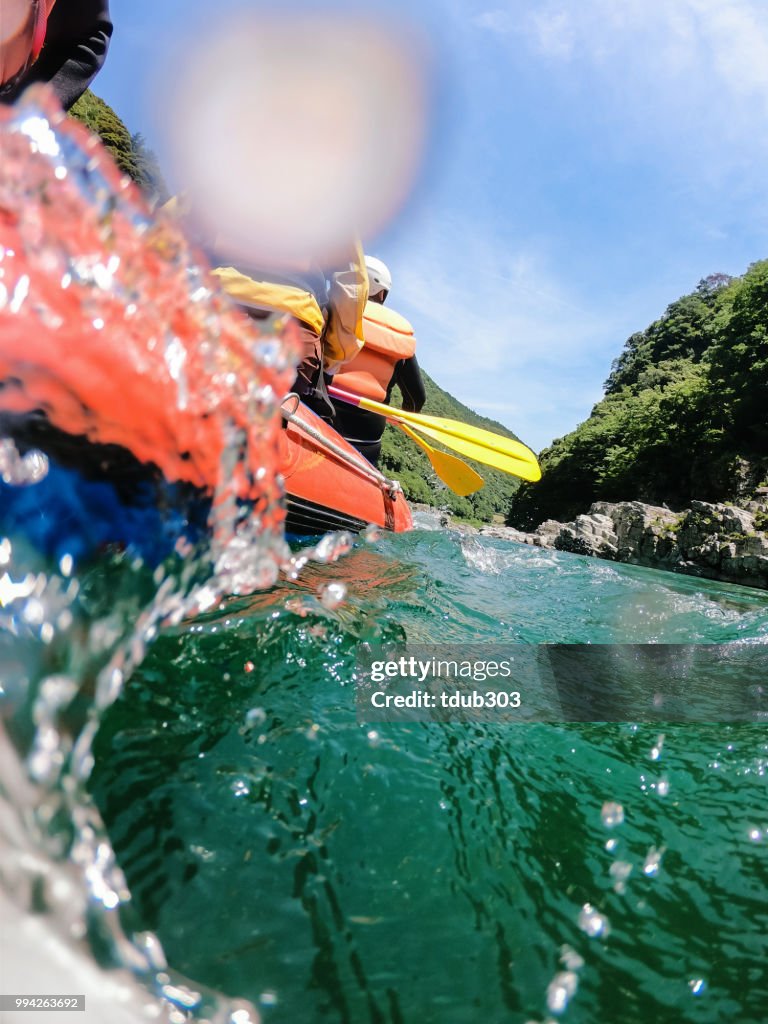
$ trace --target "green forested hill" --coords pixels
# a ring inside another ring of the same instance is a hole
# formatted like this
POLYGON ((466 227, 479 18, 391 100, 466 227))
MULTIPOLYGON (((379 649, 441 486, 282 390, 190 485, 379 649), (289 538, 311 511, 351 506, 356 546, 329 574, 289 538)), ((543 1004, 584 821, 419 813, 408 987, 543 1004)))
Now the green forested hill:
MULTIPOLYGON (((426 456, 417 445, 397 428, 387 425, 382 446, 381 469, 401 481, 406 495, 409 499, 449 510, 452 514, 468 519, 490 522, 494 515, 505 515, 519 483, 518 479, 480 465, 472 464, 487 482, 482 490, 466 498, 462 498, 448 490, 436 476, 426 456)), ((422 370, 428 399, 422 412, 431 415, 447 417, 494 431, 515 438, 513 433, 496 421, 478 415, 442 389, 422 370)))
POLYGON ((508 522, 527 530, 548 518, 567 520, 584 511, 596 500, 640 500, 681 509, 693 499, 733 501, 750 496, 768 473, 768 260, 754 263, 743 277, 733 279, 719 273, 702 280, 694 292, 672 303, 660 319, 628 339, 605 384, 605 396, 582 425, 541 454, 543 477, 538 485, 522 485, 513 499, 508 522))
POLYGON ((114 111, 104 100, 87 90, 74 105, 69 114, 83 123, 94 133, 99 136, 121 170, 130 177, 150 196, 162 202, 169 196, 155 155, 147 146, 141 134, 132 135, 114 111))

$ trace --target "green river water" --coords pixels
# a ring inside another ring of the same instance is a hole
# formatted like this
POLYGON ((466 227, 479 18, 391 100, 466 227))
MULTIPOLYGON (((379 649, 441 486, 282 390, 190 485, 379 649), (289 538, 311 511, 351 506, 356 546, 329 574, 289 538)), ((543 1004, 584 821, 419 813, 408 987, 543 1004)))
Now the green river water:
POLYGON ((159 933, 170 964, 197 982, 255 1001, 266 1022, 367 1022, 466 1024, 477 1022, 763 1022, 768 1004, 768 732, 758 724, 639 724, 359 723, 354 700, 355 655, 363 641, 408 637, 409 642, 494 643, 715 643, 768 640, 768 599, 757 592, 430 528, 426 520, 415 533, 360 545, 334 566, 308 565, 296 580, 163 634, 103 721, 95 743, 96 767, 90 784, 131 888, 140 924, 159 933), (317 598, 329 582, 346 584, 346 599, 329 609, 317 598))

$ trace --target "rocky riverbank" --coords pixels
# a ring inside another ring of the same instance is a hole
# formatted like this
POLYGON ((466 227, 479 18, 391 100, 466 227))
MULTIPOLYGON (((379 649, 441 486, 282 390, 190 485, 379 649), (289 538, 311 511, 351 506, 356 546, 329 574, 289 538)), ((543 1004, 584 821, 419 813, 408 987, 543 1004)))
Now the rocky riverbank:
POLYGON ((566 524, 549 519, 530 534, 507 527, 490 526, 479 529, 481 534, 528 544, 676 572, 768 590, 768 503, 751 501, 744 509, 729 505, 694 501, 689 509, 679 512, 634 501, 613 504, 604 502, 594 503, 588 512, 566 524))

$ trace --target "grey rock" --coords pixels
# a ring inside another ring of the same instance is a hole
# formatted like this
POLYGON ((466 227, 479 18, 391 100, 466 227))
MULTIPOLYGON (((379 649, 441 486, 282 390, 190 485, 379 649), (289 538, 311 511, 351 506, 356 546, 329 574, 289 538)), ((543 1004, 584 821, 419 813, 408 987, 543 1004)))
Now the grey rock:
POLYGON ((547 519, 532 534, 499 527, 494 535, 518 542, 594 557, 598 557, 768 589, 768 534, 756 528, 755 516, 766 511, 765 502, 751 502, 748 509, 725 504, 694 501, 689 509, 679 512, 637 501, 615 503, 597 502, 569 524, 547 519))

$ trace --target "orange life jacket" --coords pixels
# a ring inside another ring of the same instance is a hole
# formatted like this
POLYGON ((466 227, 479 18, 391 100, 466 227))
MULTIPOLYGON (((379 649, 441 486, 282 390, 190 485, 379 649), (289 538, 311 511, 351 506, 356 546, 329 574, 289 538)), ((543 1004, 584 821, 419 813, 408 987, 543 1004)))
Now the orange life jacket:
POLYGON ((365 308, 363 319, 364 346, 354 358, 343 366, 334 378, 334 385, 364 397, 380 402, 384 401, 397 362, 415 355, 416 344, 412 326, 404 317, 385 306, 369 301, 365 308))

